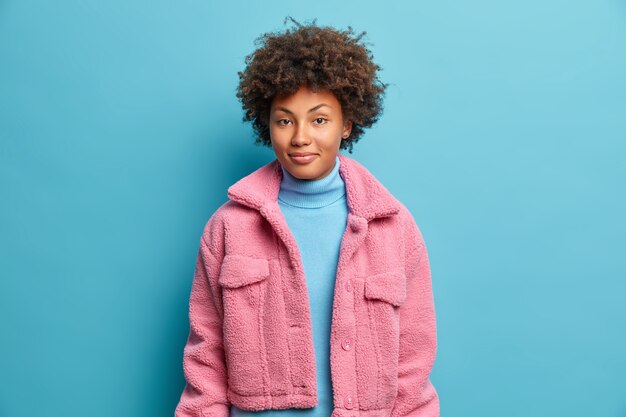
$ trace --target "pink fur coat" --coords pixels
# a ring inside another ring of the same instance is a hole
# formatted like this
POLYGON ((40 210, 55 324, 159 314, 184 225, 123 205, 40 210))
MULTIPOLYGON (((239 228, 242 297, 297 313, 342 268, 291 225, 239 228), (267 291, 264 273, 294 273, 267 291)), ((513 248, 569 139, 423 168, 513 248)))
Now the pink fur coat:
MULTIPOLYGON (((229 187, 227 200, 209 219, 202 234, 189 303, 190 330, 182 359, 186 385, 175 411, 176 417, 228 417, 231 403, 242 409, 254 410, 314 407, 317 403, 316 376, 310 310, 303 266, 296 242, 277 203, 282 173, 278 160, 274 159, 229 187)), ((349 212, 346 229, 342 238, 333 301, 330 356, 334 409, 331 417, 439 417, 439 397, 429 378, 436 355, 436 322, 428 255, 422 235, 410 212, 361 163, 340 153, 340 174, 345 182, 349 212)))

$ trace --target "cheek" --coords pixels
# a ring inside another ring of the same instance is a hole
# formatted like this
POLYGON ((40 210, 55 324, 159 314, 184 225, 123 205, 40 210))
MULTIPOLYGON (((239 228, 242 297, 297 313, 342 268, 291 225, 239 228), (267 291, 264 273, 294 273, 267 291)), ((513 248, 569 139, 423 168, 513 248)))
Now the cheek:
POLYGON ((337 147, 341 141, 343 131, 340 129, 334 128, 324 132, 322 139, 320 138, 323 142, 323 146, 326 148, 333 149, 337 147))
POLYGON ((270 138, 272 146, 276 152, 285 152, 288 147, 289 143, 289 138, 283 133, 285 132, 278 129, 273 130, 275 131, 270 130, 270 138))

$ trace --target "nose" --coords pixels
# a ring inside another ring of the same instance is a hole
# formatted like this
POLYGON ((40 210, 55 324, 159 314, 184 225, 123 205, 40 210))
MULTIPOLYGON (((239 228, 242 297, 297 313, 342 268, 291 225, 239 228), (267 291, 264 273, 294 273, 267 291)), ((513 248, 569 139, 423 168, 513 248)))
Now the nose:
POLYGON ((292 138, 292 145, 297 146, 301 146, 310 143, 310 141, 308 137, 308 133, 306 131, 306 124, 302 123, 295 130, 294 136, 292 138))

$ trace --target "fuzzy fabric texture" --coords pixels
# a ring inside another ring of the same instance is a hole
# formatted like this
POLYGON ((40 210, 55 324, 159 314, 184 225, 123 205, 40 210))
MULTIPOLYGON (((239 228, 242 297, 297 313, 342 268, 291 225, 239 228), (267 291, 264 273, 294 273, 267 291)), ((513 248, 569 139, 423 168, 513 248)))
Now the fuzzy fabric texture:
MULTIPOLYGON (((317 405, 316 378, 310 309, 304 271, 298 247, 277 202, 282 172, 279 161, 275 159, 228 187, 228 201, 218 208, 206 224, 201 238, 189 302, 190 333, 182 356, 186 385, 175 411, 175 417, 228 417, 231 403, 244 410, 310 408, 317 405)), ((342 238, 333 300, 330 354, 334 407, 331 417, 438 417, 440 413, 439 397, 429 378, 435 360, 437 344, 435 311, 428 254, 422 235, 410 212, 358 161, 340 153, 340 174, 345 182, 349 210, 347 226, 342 238)))

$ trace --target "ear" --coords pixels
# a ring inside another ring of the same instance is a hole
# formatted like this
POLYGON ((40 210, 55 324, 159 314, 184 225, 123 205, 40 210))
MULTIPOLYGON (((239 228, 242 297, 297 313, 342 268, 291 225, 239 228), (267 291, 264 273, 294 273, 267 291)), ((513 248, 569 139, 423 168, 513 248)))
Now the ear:
POLYGON ((349 136, 352 128, 352 120, 347 120, 344 124, 344 126, 342 134, 342 138, 349 136))

